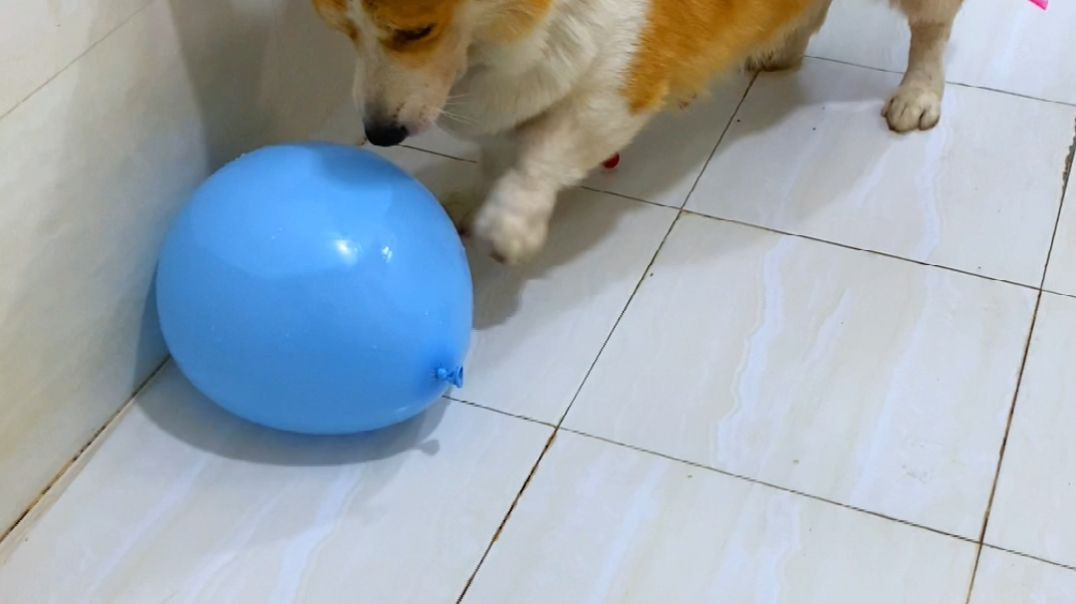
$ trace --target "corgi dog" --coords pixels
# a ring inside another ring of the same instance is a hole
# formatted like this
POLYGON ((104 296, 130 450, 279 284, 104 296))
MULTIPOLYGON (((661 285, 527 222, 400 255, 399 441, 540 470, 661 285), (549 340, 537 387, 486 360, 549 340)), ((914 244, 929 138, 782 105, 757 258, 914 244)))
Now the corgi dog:
MULTIPOLYGON (((486 244, 495 257, 510 264, 526 261, 542 248, 559 190, 579 183, 589 171, 623 148, 658 111, 704 93, 716 76, 735 69, 776 70, 799 65, 811 37, 823 24, 831 0, 312 0, 326 23, 347 35, 359 56, 353 87, 369 143, 392 147, 438 123, 446 130, 479 143, 481 179, 473 198, 482 203, 468 220, 470 233, 486 244)), ((943 56, 961 0, 889 0, 906 14, 912 33, 908 67, 901 84, 882 112, 891 129, 902 132, 930 128, 938 122, 944 86, 943 56)))

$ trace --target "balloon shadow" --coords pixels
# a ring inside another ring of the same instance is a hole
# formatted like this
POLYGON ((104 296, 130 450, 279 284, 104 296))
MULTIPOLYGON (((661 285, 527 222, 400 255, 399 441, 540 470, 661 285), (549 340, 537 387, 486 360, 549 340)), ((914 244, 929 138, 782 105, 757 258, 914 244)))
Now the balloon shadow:
POLYGON ((195 448, 221 457, 260 464, 282 466, 327 466, 344 465, 389 459, 408 451, 417 450, 428 455, 436 455, 440 449, 440 442, 431 436, 441 422, 448 402, 442 399, 416 417, 391 427, 376 431, 351 435, 333 436, 305 435, 280 431, 251 423, 223 410, 197 391, 183 375, 173 361, 168 363, 137 399, 135 404, 147 418, 163 431, 195 448))

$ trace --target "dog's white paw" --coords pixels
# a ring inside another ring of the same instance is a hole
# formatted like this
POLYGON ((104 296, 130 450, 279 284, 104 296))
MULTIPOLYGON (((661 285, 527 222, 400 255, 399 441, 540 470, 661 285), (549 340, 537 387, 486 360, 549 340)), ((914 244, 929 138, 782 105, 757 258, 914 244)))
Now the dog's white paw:
POLYGON ((941 111, 941 93, 933 87, 913 83, 909 83, 901 86, 890 100, 883 110, 883 114, 892 130, 898 132, 908 132, 914 130, 927 130, 932 128, 939 122, 941 111))
POLYGON ((509 201, 501 199, 495 194, 479 211, 471 232, 483 244, 489 248, 492 256, 499 261, 512 265, 524 263, 534 257, 542 247, 547 236, 549 216, 552 204, 544 199, 530 201, 516 198, 509 201))

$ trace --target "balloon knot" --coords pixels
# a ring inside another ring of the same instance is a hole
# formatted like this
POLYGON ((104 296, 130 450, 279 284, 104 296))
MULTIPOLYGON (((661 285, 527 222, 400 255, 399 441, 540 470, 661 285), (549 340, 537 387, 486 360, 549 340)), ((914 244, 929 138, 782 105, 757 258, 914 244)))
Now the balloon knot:
POLYGON ((457 388, 461 388, 463 385, 463 367, 450 370, 443 368, 436 369, 436 378, 440 381, 447 382, 457 388))

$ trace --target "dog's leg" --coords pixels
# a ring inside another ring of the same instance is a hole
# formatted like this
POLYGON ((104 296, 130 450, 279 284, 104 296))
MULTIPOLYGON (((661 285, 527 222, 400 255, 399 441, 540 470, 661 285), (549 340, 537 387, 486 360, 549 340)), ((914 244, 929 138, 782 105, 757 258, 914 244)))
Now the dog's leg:
POLYGON ((543 246, 558 192, 581 181, 589 171, 625 146, 649 119, 649 114, 634 114, 629 111, 625 100, 613 91, 577 94, 517 129, 514 135, 516 150, 513 163, 495 182, 474 223, 473 234, 492 248, 495 257, 509 264, 521 263, 531 258, 543 246))
POLYGON ((813 36, 824 24, 832 0, 818 0, 801 22, 795 29, 785 35, 778 45, 749 59, 747 65, 748 71, 778 71, 797 67, 801 64, 810 41, 813 36))
POLYGON ((905 132, 917 129, 924 130, 932 128, 939 121, 945 82, 943 62, 953 23, 963 0, 896 0, 896 4, 901 7, 908 17, 911 33, 908 67, 900 87, 884 108, 883 113, 891 129, 898 132, 905 132))
POLYGON ((479 159, 474 181, 470 187, 453 191, 443 200, 442 204, 460 233, 467 233, 472 226, 476 212, 488 195, 497 179, 509 168, 515 153, 514 146, 507 140, 489 138, 479 142, 479 159))

